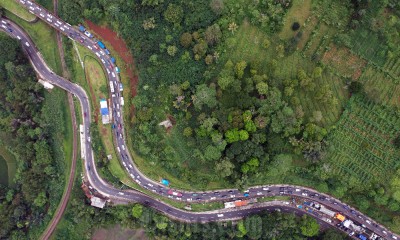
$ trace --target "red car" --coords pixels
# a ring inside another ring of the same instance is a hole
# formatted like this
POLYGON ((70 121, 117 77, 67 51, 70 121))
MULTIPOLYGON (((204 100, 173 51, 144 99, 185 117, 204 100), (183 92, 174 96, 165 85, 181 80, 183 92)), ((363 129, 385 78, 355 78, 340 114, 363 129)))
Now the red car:
POLYGON ((182 195, 182 193, 173 191, 171 188, 168 192, 169 195, 171 195, 179 197, 183 196, 182 195))
POLYGON ((99 49, 97 45, 93 45, 93 46, 97 51, 99 49))

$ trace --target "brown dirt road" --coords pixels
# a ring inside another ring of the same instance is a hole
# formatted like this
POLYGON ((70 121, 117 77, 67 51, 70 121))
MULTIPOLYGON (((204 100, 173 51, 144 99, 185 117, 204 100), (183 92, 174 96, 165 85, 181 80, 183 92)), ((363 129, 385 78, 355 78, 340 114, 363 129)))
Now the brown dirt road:
MULTIPOLYGON (((77 155, 77 124, 74 105, 72 95, 71 93, 68 93, 68 100, 71 116, 72 121, 73 137, 73 147, 72 160, 70 172, 68 182, 60 203, 51 221, 46 229, 40 238, 46 240, 50 238, 61 218, 66 208, 74 182, 76 165, 77 155)), ((69 72, 68 72, 64 58, 64 53, 62 45, 62 41, 61 34, 57 31, 57 42, 62 64, 63 72, 64 77, 69 78, 69 72)), ((58 2, 57 0, 53 0, 54 10, 54 14, 57 15, 58 2)))

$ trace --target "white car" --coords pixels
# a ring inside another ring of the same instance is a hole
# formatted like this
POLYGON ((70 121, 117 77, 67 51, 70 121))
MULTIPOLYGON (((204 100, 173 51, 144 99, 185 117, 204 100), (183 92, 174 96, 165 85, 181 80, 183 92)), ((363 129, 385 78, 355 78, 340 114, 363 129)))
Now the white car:
POLYGON ((67 29, 68 29, 70 28, 66 25, 63 26, 67 29))
POLYGON ((121 146, 123 150, 125 150, 125 146, 123 145, 121 146))
POLYGON ((25 44, 27 47, 31 47, 30 46, 28 42, 25 42, 25 44))
POLYGON ((126 167, 126 163, 124 161, 123 163, 124 167, 126 167))
POLYGON ((104 59, 101 59, 101 60, 103 63, 104 65, 105 63, 104 59))
POLYGON ((192 201, 192 198, 187 198, 186 200, 190 202, 192 201))
POLYGON ((117 116, 120 117, 120 112, 117 112, 117 116))
POLYGON ((91 50, 92 50, 92 47, 90 46, 86 46, 91 50))
POLYGON ((217 198, 215 197, 211 197, 210 200, 215 200, 217 198))
POLYGON ((120 152, 120 148, 118 146, 117 148, 118 152, 120 152))
POLYGON ((392 238, 396 240, 399 239, 394 235, 392 235, 392 238))
POLYGON ((133 174, 131 172, 130 176, 133 178, 135 178, 133 174))
POLYGON ((8 28, 4 25, 1 26, 5 29, 6 29, 8 28))
POLYGON ((366 223, 371 224, 371 221, 370 220, 366 220, 366 223))
POLYGON ((100 51, 100 54, 104 56, 106 54, 102 51, 100 51))
POLYGON ((54 24, 58 27, 60 27, 60 25, 56 23, 54 24))
POLYGON ((57 22, 60 26, 62 23, 62 21, 61 23, 58 19, 57 22))
POLYGON ((100 57, 100 55, 97 51, 96 54, 95 52, 96 56, 100 57))
POLYGON ((231 194, 230 196, 231 198, 235 198, 237 196, 235 194, 231 194))
POLYGON ((124 193, 122 192, 117 193, 120 195, 124 195, 124 193))
POLYGON ((120 109, 120 105, 118 104, 117 103, 117 108, 120 109))
POLYGON ((52 20, 49 18, 46 19, 46 20, 51 23, 52 23, 52 20))
POLYGON ((107 69, 106 69, 108 74, 110 74, 110 71, 107 69))
POLYGON ((260 192, 255 193, 258 195, 262 195, 264 193, 260 192))
POLYGON ((140 185, 141 184, 141 180, 140 182, 137 178, 135 181, 138 182, 136 183, 140 185))
POLYGON ((20 40, 21 40, 21 37, 17 35, 17 39, 20 40))
POLYGON ((133 166, 130 164, 129 165, 129 166, 132 170, 133 166))
POLYGON ((300 192, 301 190, 297 188, 298 189, 295 189, 296 192, 300 192))
POLYGON ((63 31, 64 31, 66 30, 62 27, 59 28, 63 31))
POLYGON ((153 184, 149 183, 148 182, 148 186, 153 187, 153 184))
POLYGON ((303 192, 302 195, 303 196, 308 196, 308 194, 303 192))
POLYGON ((327 222, 332 223, 332 220, 327 218, 326 221, 327 222))
POLYGON ((268 187, 264 187, 262 188, 264 191, 268 191, 270 189, 268 187))
POLYGON ((217 214, 217 217, 223 217, 225 215, 221 214, 217 214))
POLYGON ((113 71, 112 73, 112 77, 114 77, 115 79, 115 75, 113 71))

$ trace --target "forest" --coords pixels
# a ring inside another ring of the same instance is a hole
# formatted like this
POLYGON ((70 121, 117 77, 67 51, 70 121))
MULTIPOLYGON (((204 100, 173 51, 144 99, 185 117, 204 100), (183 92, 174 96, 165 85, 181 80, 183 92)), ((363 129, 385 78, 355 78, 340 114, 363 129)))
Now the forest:
POLYGON ((396 173, 400 167, 399 150, 399 92, 400 65, 399 56, 400 4, 394 0, 372 2, 367 0, 347 1, 298 1, 282 0, 270 1, 226 0, 176 1, 165 0, 63 1, 61 17, 75 25, 88 19, 96 23, 110 26, 126 41, 136 60, 139 78, 138 95, 129 102, 137 109, 128 121, 131 125, 129 136, 132 140, 134 150, 157 170, 158 175, 150 175, 156 179, 168 176, 176 188, 187 182, 197 189, 228 187, 246 188, 251 185, 283 182, 309 186, 330 194, 352 204, 372 217, 399 231, 400 190, 396 173), (157 124, 167 119, 172 122, 173 128, 165 129, 157 124))
POLYGON ((0 186, 0 239, 8 238, 25 239, 29 237, 38 238, 50 217, 48 213, 54 210, 61 197, 63 185, 58 184, 64 180, 64 154, 60 148, 59 138, 54 132, 61 134, 64 121, 57 105, 57 96, 45 98, 46 94, 42 86, 37 82, 37 78, 18 41, 10 38, 4 34, 0 34, 0 114, 1 144, 7 148, 17 159, 17 170, 14 178, 15 186, 0 186))

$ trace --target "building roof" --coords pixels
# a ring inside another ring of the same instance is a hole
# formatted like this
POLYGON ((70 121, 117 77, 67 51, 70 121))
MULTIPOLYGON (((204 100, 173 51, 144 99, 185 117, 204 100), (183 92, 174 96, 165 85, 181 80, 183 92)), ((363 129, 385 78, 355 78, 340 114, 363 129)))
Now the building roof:
POLYGON ((106 201, 103 199, 93 196, 91 199, 91 205, 98 208, 104 208, 106 201))

